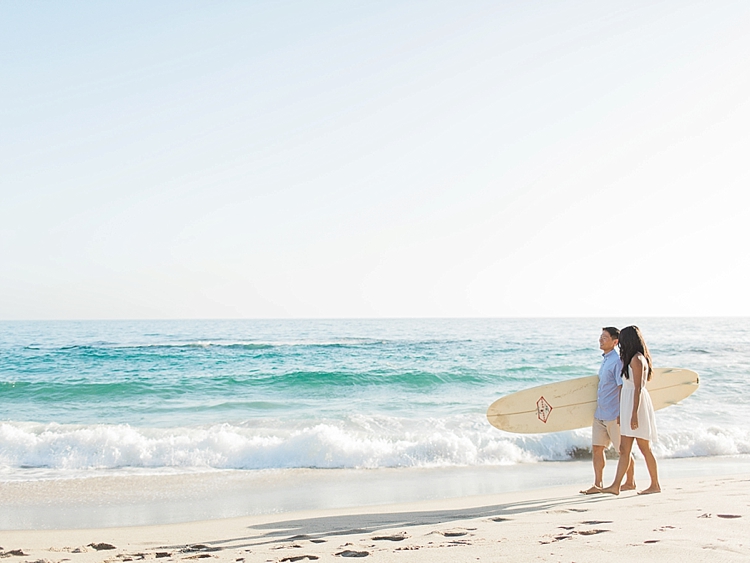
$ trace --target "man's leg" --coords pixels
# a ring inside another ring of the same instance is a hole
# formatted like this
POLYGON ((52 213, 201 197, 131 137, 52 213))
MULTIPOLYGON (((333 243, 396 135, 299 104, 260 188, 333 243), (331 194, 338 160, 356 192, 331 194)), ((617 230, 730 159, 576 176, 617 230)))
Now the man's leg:
POLYGON ((594 485, 599 488, 603 488, 603 471, 606 464, 605 451, 605 447, 600 445, 594 445, 592 448, 592 454, 595 477, 594 485))
POLYGON ((593 486, 588 489, 579 491, 584 494, 595 494, 600 492, 603 485, 603 472, 606 462, 605 456, 604 452, 610 440, 608 436, 605 424, 601 421, 594 419, 592 427, 592 459, 595 477, 593 486))

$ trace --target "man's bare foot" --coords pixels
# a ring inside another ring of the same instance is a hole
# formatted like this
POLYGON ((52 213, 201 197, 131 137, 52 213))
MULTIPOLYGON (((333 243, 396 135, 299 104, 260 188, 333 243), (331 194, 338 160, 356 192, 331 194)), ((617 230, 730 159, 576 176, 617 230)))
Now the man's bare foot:
POLYGON ((595 485, 586 490, 581 490, 580 493, 585 495, 598 494, 602 492, 602 488, 595 485))
POLYGON ((613 486, 608 487, 601 489, 601 492, 604 493, 616 495, 619 495, 621 489, 617 487, 613 485, 613 486))
POLYGON ((646 489, 638 492, 637 494, 642 495, 654 494, 662 492, 660 491, 662 490, 658 487, 650 487, 646 489))
POLYGON ((622 485, 620 490, 622 491, 626 491, 635 490, 636 486, 635 482, 631 483, 626 482, 622 485))

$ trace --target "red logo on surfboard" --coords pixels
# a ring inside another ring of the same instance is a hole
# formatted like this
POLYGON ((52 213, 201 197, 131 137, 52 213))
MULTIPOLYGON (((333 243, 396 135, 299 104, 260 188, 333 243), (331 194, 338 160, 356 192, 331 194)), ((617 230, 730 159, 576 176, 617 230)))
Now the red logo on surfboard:
POLYGON ((537 416, 545 425, 549 417, 550 413, 553 408, 546 400, 542 395, 537 402, 537 416))

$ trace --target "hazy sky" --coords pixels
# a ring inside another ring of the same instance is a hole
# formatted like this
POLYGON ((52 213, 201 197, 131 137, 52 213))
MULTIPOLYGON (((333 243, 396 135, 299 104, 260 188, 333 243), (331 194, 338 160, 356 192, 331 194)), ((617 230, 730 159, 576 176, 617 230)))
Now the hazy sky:
POLYGON ((750 2, 632 1, 303 1, 179 2, 1 2, 0 7, 0 310, 1 319, 335 317, 750 315, 750 188, 750 2))

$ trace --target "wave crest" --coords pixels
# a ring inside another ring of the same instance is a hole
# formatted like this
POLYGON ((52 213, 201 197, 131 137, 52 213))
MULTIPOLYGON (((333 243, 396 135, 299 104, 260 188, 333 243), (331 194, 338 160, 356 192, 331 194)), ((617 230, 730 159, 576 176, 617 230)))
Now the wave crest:
MULTIPOLYGON (((44 468, 55 471, 82 471, 94 469, 150 468, 199 469, 357 468, 500 465, 579 458, 590 446, 590 430, 538 435, 512 435, 490 429, 480 418, 463 416, 444 420, 424 420, 418 425, 404 419, 380 417, 354 417, 345 421, 329 421, 312 424, 267 421, 262 426, 256 421, 242 425, 220 424, 200 427, 160 429, 134 427, 127 425, 68 425, 0 422, 0 466, 7 472, 20 468, 44 468)), ((750 454, 750 431, 704 426, 695 430, 663 433, 654 448, 659 457, 683 457, 750 454)))

